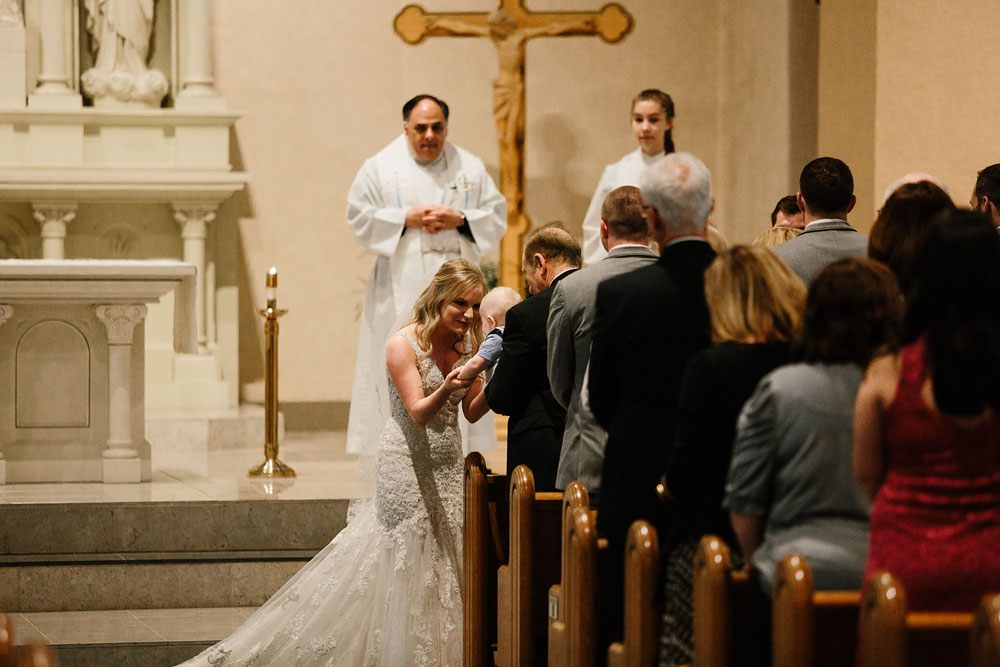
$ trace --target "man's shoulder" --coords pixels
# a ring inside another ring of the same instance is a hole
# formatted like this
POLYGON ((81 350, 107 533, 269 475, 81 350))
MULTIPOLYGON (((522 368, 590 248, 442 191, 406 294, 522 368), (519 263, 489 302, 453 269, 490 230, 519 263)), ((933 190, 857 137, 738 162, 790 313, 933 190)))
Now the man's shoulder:
POLYGON ((659 289, 664 282, 669 282, 670 278, 659 263, 655 261, 647 265, 622 273, 617 274, 600 281, 598 285, 598 293, 602 298, 621 299, 628 299, 635 298, 641 293, 659 289))

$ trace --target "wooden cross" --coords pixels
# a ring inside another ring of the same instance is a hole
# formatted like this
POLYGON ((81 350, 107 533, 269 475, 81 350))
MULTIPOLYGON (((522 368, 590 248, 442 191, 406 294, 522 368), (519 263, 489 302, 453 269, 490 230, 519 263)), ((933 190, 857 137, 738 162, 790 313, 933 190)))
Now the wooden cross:
POLYGON ((501 0, 498 8, 491 13, 474 12, 430 13, 417 5, 407 5, 394 19, 394 29, 408 44, 417 44, 430 36, 469 37, 490 37, 497 49, 499 61, 499 74, 494 83, 494 110, 500 158, 500 189, 506 198, 508 225, 500 250, 499 284, 521 289, 522 283, 520 270, 523 239, 531 225, 523 209, 524 177, 525 97, 525 43, 531 38, 545 36, 598 35, 608 43, 618 42, 633 28, 633 17, 617 3, 606 4, 599 12, 532 12, 523 6, 523 0, 501 0))

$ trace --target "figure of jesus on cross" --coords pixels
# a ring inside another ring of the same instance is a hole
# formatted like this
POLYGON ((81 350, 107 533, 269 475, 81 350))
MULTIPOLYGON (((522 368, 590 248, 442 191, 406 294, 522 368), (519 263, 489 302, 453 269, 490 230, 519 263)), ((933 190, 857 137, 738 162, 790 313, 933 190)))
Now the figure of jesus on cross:
POLYGON ((632 29, 632 17, 618 4, 608 4, 599 12, 534 13, 525 8, 522 0, 501 0, 499 8, 489 13, 460 12, 452 13, 430 13, 415 5, 408 5, 397 16, 394 22, 395 29, 406 42, 415 45, 428 36, 489 37, 497 48, 499 63, 499 74, 493 85, 495 118, 500 157, 500 189, 506 198, 508 227, 501 244, 499 284, 520 288, 521 244, 530 224, 524 210, 525 62, 525 43, 531 38, 543 36, 598 35, 608 42, 618 42, 632 29))

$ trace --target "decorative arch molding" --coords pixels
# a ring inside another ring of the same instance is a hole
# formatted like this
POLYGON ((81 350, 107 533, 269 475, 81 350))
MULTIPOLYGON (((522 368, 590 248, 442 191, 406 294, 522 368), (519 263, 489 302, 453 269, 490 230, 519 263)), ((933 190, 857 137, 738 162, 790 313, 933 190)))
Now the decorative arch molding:
POLYGON ((15 422, 17 428, 90 428, 91 348, 84 333, 74 325, 62 320, 51 319, 38 322, 26 330, 17 343, 15 353, 15 422))

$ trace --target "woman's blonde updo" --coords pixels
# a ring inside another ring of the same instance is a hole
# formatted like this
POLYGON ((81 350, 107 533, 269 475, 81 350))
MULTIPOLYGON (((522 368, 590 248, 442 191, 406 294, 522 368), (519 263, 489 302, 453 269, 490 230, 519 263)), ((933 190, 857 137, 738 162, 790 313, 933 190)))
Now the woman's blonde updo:
MULTIPOLYGON (((413 317, 410 323, 415 324, 415 337, 426 358, 432 351, 431 335, 439 323, 443 305, 459 298, 470 291, 479 288, 485 294, 487 290, 485 278, 477 265, 466 259, 454 259, 445 262, 438 270, 429 284, 418 298, 414 306, 413 317)), ((477 349, 483 338, 481 321, 479 317, 475 317, 470 327, 473 350, 477 349)))

